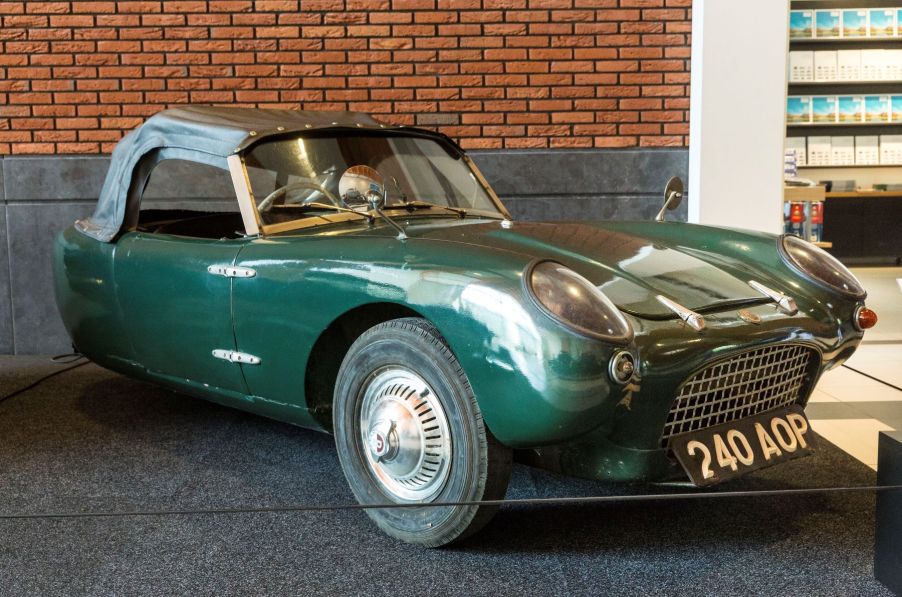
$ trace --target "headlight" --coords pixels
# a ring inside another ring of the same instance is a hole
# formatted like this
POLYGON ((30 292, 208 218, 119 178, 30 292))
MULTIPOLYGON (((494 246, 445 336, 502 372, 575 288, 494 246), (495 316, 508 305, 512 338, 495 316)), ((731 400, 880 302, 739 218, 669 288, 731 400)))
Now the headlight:
POLYGON ((602 292, 582 276, 560 264, 549 261, 540 261, 526 270, 526 285, 530 295, 542 310, 563 325, 580 334, 613 342, 625 343, 633 338, 633 329, 617 308, 602 292))
POLYGON ((864 299, 867 294, 855 276, 841 263, 827 252, 804 240, 794 235, 785 235, 781 237, 779 246, 784 257, 788 264, 807 277, 820 284, 854 299, 864 299))

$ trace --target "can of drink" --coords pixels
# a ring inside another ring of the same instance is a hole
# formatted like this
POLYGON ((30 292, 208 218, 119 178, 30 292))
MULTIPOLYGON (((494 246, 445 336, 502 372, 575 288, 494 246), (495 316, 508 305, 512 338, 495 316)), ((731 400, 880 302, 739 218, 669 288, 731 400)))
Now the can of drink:
POLYGON ((804 202, 792 202, 790 205, 790 232, 804 238, 803 230, 804 228, 804 223, 806 219, 804 207, 804 202))
POLYGON ((821 242, 823 239, 823 202, 812 202, 810 208, 811 223, 810 230, 810 236, 809 240, 812 242, 821 242))

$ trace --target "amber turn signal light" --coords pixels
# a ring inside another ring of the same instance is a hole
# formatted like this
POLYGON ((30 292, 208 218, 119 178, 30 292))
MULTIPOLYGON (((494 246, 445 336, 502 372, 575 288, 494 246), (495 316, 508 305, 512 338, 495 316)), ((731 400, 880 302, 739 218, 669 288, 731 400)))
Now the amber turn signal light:
POLYGON ((859 330, 863 330, 871 328, 877 323, 878 319, 877 314, 872 310, 861 305, 856 311, 854 318, 854 323, 859 330))

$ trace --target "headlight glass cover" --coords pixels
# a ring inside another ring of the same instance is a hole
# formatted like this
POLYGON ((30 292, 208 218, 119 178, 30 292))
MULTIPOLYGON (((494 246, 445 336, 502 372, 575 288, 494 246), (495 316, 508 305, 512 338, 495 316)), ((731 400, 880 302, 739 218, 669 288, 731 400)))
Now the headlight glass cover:
POLYGON ((540 261, 527 270, 527 289, 539 306, 554 319, 576 332, 588 336, 624 344, 633 338, 633 331, 629 323, 615 305, 603 293, 584 277, 558 263, 549 261, 540 261))
POLYGON ((843 264, 827 252, 795 235, 783 235, 780 240, 781 252, 788 263, 805 276, 822 285, 854 299, 862 299, 866 297, 866 292, 857 279, 843 264))

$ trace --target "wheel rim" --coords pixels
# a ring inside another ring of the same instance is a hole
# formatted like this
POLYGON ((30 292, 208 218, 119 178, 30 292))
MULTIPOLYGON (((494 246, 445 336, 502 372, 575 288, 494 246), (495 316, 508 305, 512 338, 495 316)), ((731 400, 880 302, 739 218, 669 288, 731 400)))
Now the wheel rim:
POLYGON ((402 367, 392 366, 375 371, 364 390, 360 413, 360 435, 362 446, 369 469, 383 490, 390 496, 400 501, 414 502, 429 500, 441 490, 448 478, 452 448, 451 436, 445 412, 433 389, 418 375, 402 367))

